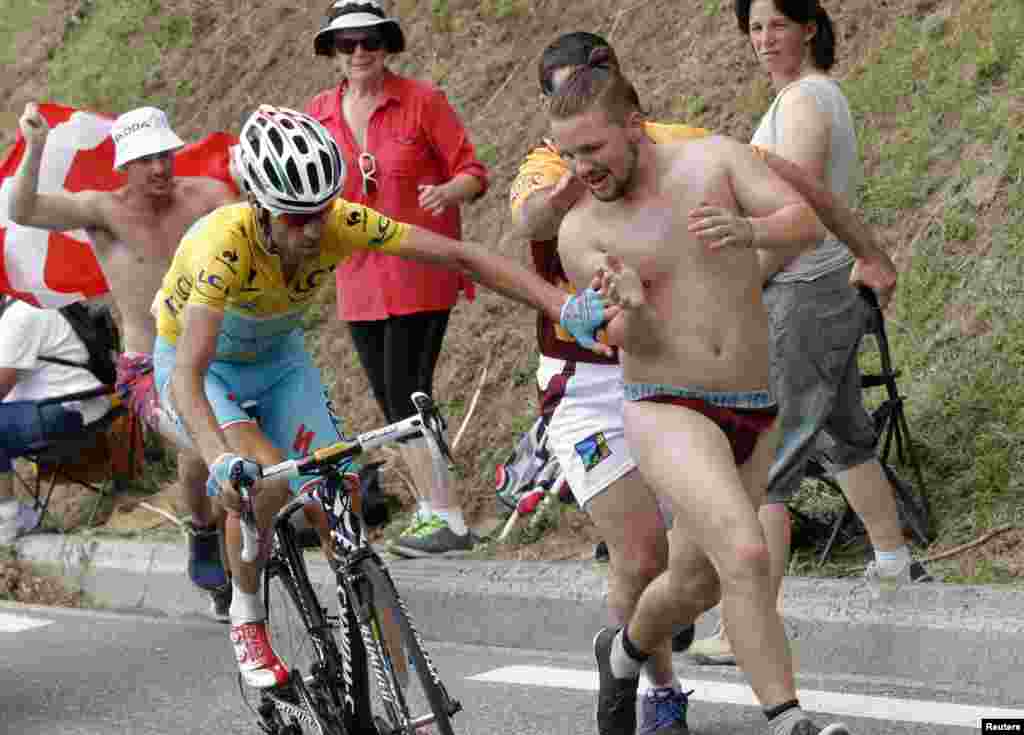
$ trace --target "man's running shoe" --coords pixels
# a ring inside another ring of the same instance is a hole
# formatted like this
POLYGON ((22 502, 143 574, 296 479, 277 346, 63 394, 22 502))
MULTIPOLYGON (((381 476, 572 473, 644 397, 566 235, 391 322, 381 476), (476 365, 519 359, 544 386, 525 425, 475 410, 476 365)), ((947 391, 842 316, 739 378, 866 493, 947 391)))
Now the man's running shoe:
POLYGON ((39 513, 30 506, 15 500, 11 500, 0 503, 0 545, 8 545, 13 544, 17 538, 26 534, 35 529, 39 522, 39 513))
POLYGON ((695 635, 695 625, 691 624, 674 633, 672 640, 672 650, 678 653, 685 652, 690 648, 694 641, 695 635))
POLYGON ((638 735, 688 735, 689 731, 686 722, 688 703, 688 696, 693 691, 684 693, 672 687, 665 688, 653 688, 647 691, 641 702, 641 722, 638 735))
POLYGON ((729 641, 725 634, 721 621, 710 636, 693 642, 685 654, 697 663, 703 665, 736 665, 736 660, 729 641))
POLYGON ((188 573, 191 580, 197 587, 211 592, 230 584, 221 559, 220 544, 220 533, 216 525, 204 527, 189 523, 187 529, 189 540, 189 550, 188 573))
POLYGON ((269 688, 286 684, 289 678, 289 673, 273 651, 268 638, 265 621, 232 625, 230 635, 241 675, 245 684, 255 688, 269 688))
POLYGON ((803 717, 794 721, 790 727, 775 728, 770 726, 768 735, 852 735, 846 724, 836 723, 828 725, 823 729, 818 727, 807 717, 803 717))
POLYGON ((595 636, 593 646, 599 674, 599 687, 597 711, 596 715, 598 735, 635 735, 636 727, 636 705, 639 677, 625 678, 616 678, 612 671, 610 659, 612 644, 616 635, 621 628, 604 628, 595 636))
POLYGON ((232 587, 230 583, 216 590, 210 591, 210 613, 213 618, 219 622, 225 623, 230 622, 230 607, 232 599, 232 587))
POLYGON ((447 522, 436 514, 432 514, 428 519, 415 522, 406 529, 398 539, 390 544, 389 550, 398 555, 409 558, 419 558, 435 556, 457 556, 471 551, 480 539, 470 531, 461 536, 454 533, 447 522))
POLYGON ((901 569, 901 571, 893 575, 883 574, 877 562, 872 560, 867 566, 865 572, 865 579, 876 593, 893 591, 906 584, 926 583, 935 582, 934 578, 920 561, 912 560, 901 569))

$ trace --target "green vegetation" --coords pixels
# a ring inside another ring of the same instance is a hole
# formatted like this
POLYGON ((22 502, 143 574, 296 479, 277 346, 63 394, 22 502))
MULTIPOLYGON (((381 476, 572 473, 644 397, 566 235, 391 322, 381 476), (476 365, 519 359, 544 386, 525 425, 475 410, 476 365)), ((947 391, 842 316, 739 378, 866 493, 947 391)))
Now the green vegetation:
POLYGON ((156 81, 161 57, 170 49, 190 47, 192 40, 192 25, 188 17, 168 13, 159 0, 96 0, 80 22, 69 24, 64 41, 53 53, 49 65, 49 93, 51 98, 62 103, 116 113, 144 104, 156 104, 173 116, 175 94, 190 94, 190 86, 178 84, 174 89, 162 94, 153 94, 147 86, 156 81))
POLYGON ((13 64, 16 60, 15 38, 19 31, 31 27, 34 21, 48 12, 48 3, 43 0, 1 0, 0 5, 0 64, 4 65, 13 64))
MULTIPOLYGON (((1020 318, 1024 305, 1024 142, 1019 117, 1011 121, 1011 101, 1024 99, 1024 56, 1018 49, 1024 29, 1024 5, 985 0, 965 2, 951 19, 925 22, 907 18, 896 23, 886 45, 843 85, 860 124, 859 134, 865 159, 879 161, 862 186, 862 203, 872 221, 888 225, 915 209, 928 215, 914 239, 911 268, 902 275, 889 330, 912 434, 919 444, 939 537, 945 543, 963 542, 994 526, 1021 521, 1024 489, 1024 330, 1020 318)), ((999 569, 978 567, 975 582, 1003 579, 999 569)))

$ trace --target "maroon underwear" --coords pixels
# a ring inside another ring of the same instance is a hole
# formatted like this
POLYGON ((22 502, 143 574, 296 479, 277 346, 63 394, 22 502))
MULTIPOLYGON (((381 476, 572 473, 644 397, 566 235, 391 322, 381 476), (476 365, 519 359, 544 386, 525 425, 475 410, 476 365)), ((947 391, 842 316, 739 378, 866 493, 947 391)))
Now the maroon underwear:
POLYGON ((670 395, 654 395, 639 400, 682 406, 698 412, 710 419, 724 432, 731 446, 737 466, 742 466, 751 456, 760 435, 771 428, 778 414, 778 406, 746 409, 716 406, 701 399, 670 395))

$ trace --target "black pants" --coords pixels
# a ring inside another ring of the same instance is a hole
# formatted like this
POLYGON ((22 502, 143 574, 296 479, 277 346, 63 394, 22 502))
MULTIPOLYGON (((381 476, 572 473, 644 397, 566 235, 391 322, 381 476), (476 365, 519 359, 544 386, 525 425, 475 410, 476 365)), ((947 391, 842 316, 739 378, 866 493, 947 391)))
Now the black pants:
POLYGON ((388 422, 395 422, 415 414, 416 410, 410 399, 411 393, 419 391, 431 396, 433 376, 450 316, 450 310, 445 310, 390 317, 384 320, 349 322, 349 330, 376 399, 388 422))

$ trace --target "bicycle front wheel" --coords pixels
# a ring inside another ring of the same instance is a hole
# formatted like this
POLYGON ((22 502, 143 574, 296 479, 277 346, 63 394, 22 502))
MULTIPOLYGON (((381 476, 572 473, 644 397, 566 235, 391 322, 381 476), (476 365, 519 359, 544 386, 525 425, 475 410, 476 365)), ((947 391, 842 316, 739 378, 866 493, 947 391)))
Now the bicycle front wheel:
POLYGON ((370 618, 364 626, 364 638, 368 651, 372 651, 375 690, 374 717, 380 735, 417 735, 418 728, 441 735, 454 735, 450 718, 461 708, 458 702, 449 697, 429 657, 387 570, 377 557, 368 557, 357 564, 356 571, 362 581, 360 592, 370 618), (433 724, 433 732, 425 726, 433 724))
POLYGON ((300 569, 301 583, 294 575, 290 566, 281 559, 271 558, 265 577, 265 600, 271 645, 291 675, 289 685, 262 693, 263 711, 268 713, 281 735, 345 735, 340 722, 340 705, 331 671, 340 670, 340 656, 334 636, 334 627, 327 621, 315 590, 305 574, 300 569), (272 704, 275 712, 270 711, 267 704, 272 704))

